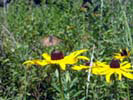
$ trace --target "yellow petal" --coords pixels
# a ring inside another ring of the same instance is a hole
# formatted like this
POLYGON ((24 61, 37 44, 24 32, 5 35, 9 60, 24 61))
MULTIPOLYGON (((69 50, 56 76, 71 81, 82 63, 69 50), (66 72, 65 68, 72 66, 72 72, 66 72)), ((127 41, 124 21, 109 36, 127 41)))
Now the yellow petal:
POLYGON ((37 65, 44 66, 48 64, 49 63, 45 60, 34 60, 34 63, 37 65))
POLYGON ((130 52, 127 47, 126 50, 128 54, 127 57, 129 57, 131 53, 130 52))
POLYGON ((72 58, 67 56, 67 57, 64 58, 63 62, 66 64, 74 64, 78 62, 78 59, 76 58, 72 58))
POLYGON ((23 64, 26 64, 30 65, 35 64, 34 61, 30 60, 25 61, 23 64))
POLYGON ((122 69, 122 68, 120 69, 126 72, 133 72, 133 70, 129 69, 122 69))
MULTIPOLYGON (((79 50, 77 51, 76 51, 67 56, 64 57, 64 62, 67 64, 74 64, 78 62, 78 60, 77 56, 82 53, 88 50, 79 50)), ((87 59, 88 61, 88 58, 84 56, 85 57, 81 56, 81 59, 87 59)), ((79 58, 80 60, 80 57, 79 58)))
POLYGON ((123 76, 124 76, 130 79, 133 79, 133 74, 130 74, 132 73, 122 71, 123 76))
POLYGON ((109 65, 106 64, 106 62, 100 62, 98 61, 93 64, 95 68, 106 68, 104 69, 109 68, 110 68, 109 65))
POLYGON ((92 66, 92 73, 98 75, 104 75, 110 72, 111 69, 109 68, 103 68, 97 67, 93 68, 92 66))
POLYGON ((49 63, 44 60, 27 60, 29 61, 25 61, 23 64, 31 65, 34 64, 42 66, 44 66, 48 64, 49 63))
POLYGON ((126 57, 125 56, 121 56, 121 54, 119 53, 114 53, 114 57, 113 58, 121 60, 119 61, 124 61, 122 60, 126 57))
POLYGON ((82 53, 88 51, 85 49, 81 50, 78 50, 74 52, 73 52, 67 56, 75 57, 82 53))
POLYGON ((120 54, 122 51, 122 49, 120 49, 120 54))
POLYGON ((114 53, 115 56, 120 56, 120 53, 114 53))
POLYGON ((130 51, 128 51, 128 58, 131 54, 130 51))
POLYGON ((62 70, 66 70, 66 65, 62 63, 59 64, 62 70))
POLYGON ((126 68, 124 69, 128 68, 131 68, 131 64, 127 62, 123 62, 121 65, 121 68, 126 68))
POLYGON ((42 55, 44 59, 49 60, 51 59, 51 56, 49 54, 45 53, 42 54, 42 55))
POLYGON ((87 66, 81 65, 79 66, 73 66, 72 69, 75 70, 80 70, 90 68, 87 66))
POLYGON ((118 75, 118 80, 121 80, 122 78, 122 73, 121 72, 117 73, 118 75))
POLYGON ((79 59, 88 60, 90 59, 85 56, 79 56, 77 58, 79 59))
POLYGON ((75 70, 80 70, 83 69, 79 67, 81 66, 73 66, 72 69, 75 70))
POLYGON ((111 73, 106 74, 106 80, 109 84, 110 82, 110 78, 113 73, 114 72, 109 72, 111 73))

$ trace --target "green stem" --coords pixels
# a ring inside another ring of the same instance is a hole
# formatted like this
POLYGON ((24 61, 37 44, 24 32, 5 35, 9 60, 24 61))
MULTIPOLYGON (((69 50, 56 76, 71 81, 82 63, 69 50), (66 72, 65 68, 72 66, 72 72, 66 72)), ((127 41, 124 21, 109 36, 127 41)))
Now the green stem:
POLYGON ((128 100, 130 100, 130 96, 129 85, 128 86, 127 90, 128 94, 128 100))
POLYGON ((64 97, 64 91, 61 79, 61 72, 59 66, 58 69, 59 76, 58 79, 59 77, 60 88, 61 92, 60 90, 61 97, 61 100, 65 100, 64 97))
POLYGON ((126 80, 127 84, 127 91, 128 95, 127 93, 128 99, 129 100, 130 100, 130 96, 129 85, 128 80, 126 80))
POLYGON ((117 84, 116 75, 113 75, 114 84, 113 85, 113 89, 112 93, 114 93, 114 99, 118 100, 117 99, 117 84))
POLYGON ((24 82, 25 86, 24 87, 22 97, 23 100, 26 100, 26 96, 27 86, 27 68, 24 68, 25 73, 24 74, 24 82))

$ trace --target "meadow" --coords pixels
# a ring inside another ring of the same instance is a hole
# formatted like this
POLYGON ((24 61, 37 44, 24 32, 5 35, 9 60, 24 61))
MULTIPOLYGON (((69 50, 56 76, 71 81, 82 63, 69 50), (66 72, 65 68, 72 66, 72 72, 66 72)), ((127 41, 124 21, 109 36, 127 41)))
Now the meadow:
MULTIPOLYGON (((132 0, 87 0, 90 2, 85 2, 84 4, 82 0, 42 0, 41 5, 36 5, 32 2, 30 3, 26 0, 17 0, 13 2, 10 2, 7 8, 0 7, 0 100, 133 100, 133 78, 132 79, 127 78, 123 76, 121 80, 118 80, 118 74, 113 74, 111 78, 112 82, 108 83, 105 75, 96 75, 91 72, 91 65, 97 61, 110 63, 114 56, 114 53, 120 52, 120 49, 124 49, 128 48, 130 55, 122 61, 128 61, 132 67, 133 65, 133 4, 132 0), (66 56, 78 50, 88 50, 80 55, 88 57, 90 61, 80 60, 74 64, 68 64, 65 70, 61 69, 58 64, 49 64, 45 66, 41 66, 33 62, 34 63, 30 67, 23 63, 28 60, 43 59, 42 54, 45 53, 51 54, 55 50, 61 51, 66 56), (71 68, 75 65, 85 65, 86 61, 87 62, 91 63, 89 69, 74 70, 71 68)), ((132 78, 133 76, 133 68, 131 68, 132 78)))

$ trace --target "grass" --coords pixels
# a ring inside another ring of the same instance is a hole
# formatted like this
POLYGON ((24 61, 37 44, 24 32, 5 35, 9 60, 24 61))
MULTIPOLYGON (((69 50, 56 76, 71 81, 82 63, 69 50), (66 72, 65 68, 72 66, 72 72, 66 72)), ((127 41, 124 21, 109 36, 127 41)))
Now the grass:
MULTIPOLYGON (((47 5, 44 0, 43 1, 41 6, 36 6, 33 4, 29 5, 26 1, 22 0, 18 0, 18 1, 10 3, 6 13, 3 8, 0 8, 0 61, 0 100, 60 100, 60 88, 58 80, 58 73, 55 67, 50 65, 46 67, 41 67, 33 66, 28 70, 22 63, 26 60, 30 59, 39 58, 43 52, 51 53, 54 49, 58 49, 64 52, 66 55, 73 51, 78 50, 85 48, 89 50, 85 55, 90 58, 93 50, 93 46, 95 46, 94 53, 94 60, 107 61, 111 60, 112 56, 114 52, 118 52, 122 48, 129 48, 133 55, 133 45, 132 41, 133 37, 133 31, 132 27, 133 21, 132 11, 133 7, 131 0, 124 1, 120 0, 93 0, 93 5, 88 3, 88 7, 86 12, 81 11, 82 0, 49 0, 47 5), (45 47, 41 44, 40 40, 45 37, 50 35, 55 36, 62 40, 60 44, 55 46, 45 47), (94 9, 98 4, 99 6, 98 10, 94 13, 94 9), (96 16, 93 14, 100 14, 100 16, 96 16)), ((88 90, 88 94, 86 95, 87 72, 83 71, 76 71, 70 70, 70 66, 65 72, 61 71, 62 77, 62 82, 64 89, 65 100, 133 100, 133 81, 123 78, 123 81, 118 81, 109 85, 105 82, 105 78, 93 75, 91 75, 88 90)), ((130 60, 132 64, 133 59, 131 55, 130 60)))

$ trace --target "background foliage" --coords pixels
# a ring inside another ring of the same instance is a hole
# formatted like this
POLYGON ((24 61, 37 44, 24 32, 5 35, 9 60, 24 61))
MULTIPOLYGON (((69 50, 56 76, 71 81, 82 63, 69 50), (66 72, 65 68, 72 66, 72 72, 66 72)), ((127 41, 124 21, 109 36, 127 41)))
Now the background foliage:
MULTIPOLYGON (((50 65, 45 67, 32 66, 29 70, 22 64, 25 60, 29 59, 40 58, 43 52, 47 52, 49 53, 55 49, 58 49, 64 52, 66 55, 73 51, 85 48, 89 49, 85 55, 89 57, 91 56, 92 50, 93 45, 95 45, 95 60, 108 61, 112 59, 112 55, 114 52, 118 52, 120 48, 129 48, 133 54, 133 47, 132 43, 133 35, 133 4, 132 0, 92 0, 93 4, 87 3, 88 8, 86 8, 86 11, 81 8, 82 4, 82 0, 48 0, 46 4, 46 0, 42 0, 41 5, 36 5, 33 3, 29 4, 27 0, 16 0, 15 2, 11 2, 8 6, 8 9, 0 8, 0 100, 60 100, 60 90, 58 81, 57 77, 58 75, 55 67, 50 65), (50 35, 55 36, 62 40, 60 44, 55 46, 44 47, 40 41, 43 38, 50 35), (94 10, 97 6, 99 9, 94 10)), ((87 96, 86 95, 87 72, 83 71, 72 71, 69 66, 66 72, 62 72, 62 78, 64 89, 65 96, 66 100, 124 100, 133 99, 133 81, 123 78, 123 81, 119 81, 114 85, 113 83, 109 85, 105 82, 105 78, 93 75, 91 78, 89 88, 89 92, 87 96)), ((133 59, 131 56, 130 60, 132 63, 133 59)))

